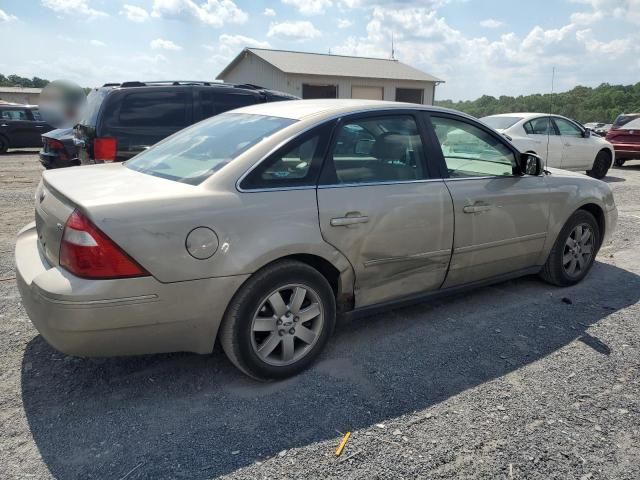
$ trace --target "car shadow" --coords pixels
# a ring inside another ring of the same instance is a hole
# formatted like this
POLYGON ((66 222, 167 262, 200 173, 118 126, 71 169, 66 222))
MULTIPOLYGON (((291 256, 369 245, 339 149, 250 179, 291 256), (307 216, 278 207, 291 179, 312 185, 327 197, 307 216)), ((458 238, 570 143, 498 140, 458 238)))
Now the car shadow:
POLYGON ((608 175, 601 179, 605 182, 608 183, 613 183, 624 182, 627 180, 626 179, 618 177, 608 175))
POLYGON ((276 383, 259 383, 246 378, 228 362, 218 347, 212 355, 173 354, 103 359, 69 358, 53 350, 39 335, 27 345, 23 359, 21 386, 26 418, 42 458, 54 478, 122 478, 169 478, 209 478, 228 473, 285 450, 339 437, 339 432, 363 428, 429 407, 463 391, 522 368, 577 340, 605 356, 612 349, 586 330, 617 311, 637 302, 640 297, 640 277, 632 272, 597 262, 589 276, 579 285, 566 289, 552 288, 532 276, 482 288, 466 294, 391 311, 369 317, 342 320, 325 353, 311 369, 294 378, 276 383))

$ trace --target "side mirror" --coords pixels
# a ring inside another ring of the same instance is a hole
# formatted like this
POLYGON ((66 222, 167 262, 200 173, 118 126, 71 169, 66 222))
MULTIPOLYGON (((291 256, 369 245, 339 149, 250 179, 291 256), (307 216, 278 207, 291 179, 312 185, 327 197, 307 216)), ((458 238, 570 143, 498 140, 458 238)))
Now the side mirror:
POLYGON ((519 161, 520 170, 523 175, 527 175, 538 176, 542 174, 544 167, 542 159, 537 155, 530 153, 525 153, 520 155, 520 163, 519 161))
POLYGON ((589 138, 591 136, 591 132, 592 133, 590 128, 586 128, 583 134, 584 139, 585 138, 589 138))

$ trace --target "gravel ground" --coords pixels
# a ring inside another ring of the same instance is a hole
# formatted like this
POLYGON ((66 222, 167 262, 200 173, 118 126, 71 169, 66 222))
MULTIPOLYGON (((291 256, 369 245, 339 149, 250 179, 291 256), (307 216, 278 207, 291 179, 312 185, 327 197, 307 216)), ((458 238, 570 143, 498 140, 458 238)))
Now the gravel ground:
POLYGON ((269 384, 255 384, 232 367, 218 348, 211 356, 177 354, 105 359, 72 359, 53 350, 36 333, 20 304, 13 271, 13 245, 16 232, 32 219, 33 194, 41 169, 32 151, 0 156, 0 478, 116 479, 209 478, 259 479, 306 478, 376 479, 423 478, 640 479, 640 285, 640 165, 612 170, 609 177, 620 211, 619 228, 612 244, 603 249, 591 274, 581 285, 565 289, 552 288, 532 277, 504 283, 467 294, 356 320, 343 320, 325 354, 311 370, 291 380, 269 384), (343 432, 353 432, 341 458, 333 455, 343 432))

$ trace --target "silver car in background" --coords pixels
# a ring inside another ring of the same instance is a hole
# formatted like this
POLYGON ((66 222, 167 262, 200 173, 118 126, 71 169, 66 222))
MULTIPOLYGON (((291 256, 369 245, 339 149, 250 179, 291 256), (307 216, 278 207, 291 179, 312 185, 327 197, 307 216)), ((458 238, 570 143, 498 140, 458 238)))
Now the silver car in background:
POLYGON ((53 347, 72 355, 102 356, 178 351, 210 353, 217 338, 233 363, 252 378, 275 379, 294 375, 309 365, 325 347, 340 313, 370 311, 528 274, 538 274, 555 285, 566 286, 580 281, 588 272, 599 249, 615 229, 617 211, 609 185, 589 177, 555 169, 544 171, 539 157, 520 153, 502 136, 466 114, 427 106, 364 100, 308 100, 255 105, 216 116, 177 133, 123 164, 109 164, 45 172, 36 193, 36 221, 19 232, 15 253, 18 283, 25 308, 39 332, 53 347))

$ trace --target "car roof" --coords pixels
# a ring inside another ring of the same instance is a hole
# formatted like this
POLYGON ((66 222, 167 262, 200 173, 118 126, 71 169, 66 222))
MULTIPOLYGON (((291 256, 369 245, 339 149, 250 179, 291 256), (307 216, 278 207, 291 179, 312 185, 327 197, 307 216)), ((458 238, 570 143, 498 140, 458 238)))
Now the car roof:
POLYGON ((244 113, 278 117, 301 120, 313 117, 330 117, 345 114, 378 110, 408 109, 417 110, 427 110, 437 112, 449 112, 472 119, 478 120, 463 113, 448 109, 419 104, 387 101, 352 99, 311 99, 307 100, 295 100, 256 104, 232 111, 236 113, 244 113))

